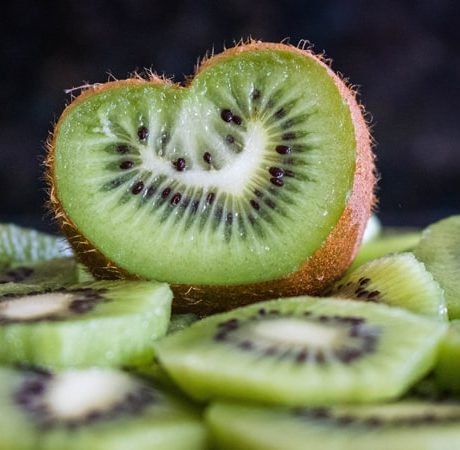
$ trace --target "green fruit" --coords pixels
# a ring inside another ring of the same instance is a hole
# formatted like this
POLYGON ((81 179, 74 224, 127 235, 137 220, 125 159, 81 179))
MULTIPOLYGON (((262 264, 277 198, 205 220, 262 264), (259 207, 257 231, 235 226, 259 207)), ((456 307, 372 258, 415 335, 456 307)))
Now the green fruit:
POLYGON ((93 368, 84 370, 70 370, 59 372, 17 372, 0 370, 0 393, 2 413, 0 417, 0 449, 11 450, 148 450, 154 449, 183 450, 202 450, 206 448, 207 434, 197 411, 189 405, 154 385, 146 383, 118 370, 93 368))
POLYGON ((56 237, 30 229, 21 227, 11 224, 0 224, 0 270, 7 268, 13 265, 28 265, 32 263, 38 262, 70 255, 69 244, 65 242, 62 238, 56 237))
POLYGON ((376 259, 362 265, 350 272, 328 291, 328 295, 353 299, 368 302, 382 303, 407 309, 413 312, 429 316, 443 320, 447 320, 447 308, 443 291, 430 273, 426 269, 423 263, 419 262, 412 253, 401 253, 376 259))
POLYGON ((439 387, 447 391, 460 395, 460 320, 455 320, 450 323, 449 330, 441 344, 438 360, 435 370, 436 380, 439 387))
POLYGON ((58 258, 27 265, 13 266, 0 271, 0 295, 14 293, 27 292, 31 290, 35 290, 37 285, 43 290, 58 288, 74 284, 78 282, 78 268, 75 259, 70 257, 58 258))
POLYGON ((316 292, 342 273, 351 262, 370 214, 375 179, 368 130, 353 92, 315 55, 288 45, 253 42, 227 51, 206 61, 186 89, 157 78, 116 81, 88 89, 67 107, 57 124, 50 142, 47 165, 52 204, 59 222, 79 256, 97 276, 108 278, 134 276, 171 282, 176 294, 175 303, 199 303, 203 310, 208 302, 218 309, 283 293, 316 292))
POLYGON ((169 320, 172 296, 170 289, 164 283, 120 281, 116 282, 98 282, 76 285, 56 290, 39 291, 39 286, 27 294, 3 294, 0 298, 0 363, 27 363, 48 367, 69 367, 140 365, 151 361, 153 355, 152 342, 166 333, 169 320))
POLYGON ((428 372, 434 365, 439 343, 446 331, 447 325, 439 321, 433 321, 397 308, 348 300, 301 297, 261 303, 204 319, 159 341, 155 346, 160 363, 181 389, 194 398, 204 400, 217 398, 251 400, 267 403, 291 405, 305 404, 312 405, 332 404, 339 402, 368 402, 399 397, 412 384, 428 372))
POLYGON ((358 253, 349 270, 353 270, 365 263, 380 257, 396 253, 412 251, 420 240, 421 234, 419 231, 401 228, 399 229, 393 229, 385 228, 379 236, 374 239, 364 243, 360 248, 358 253))
POLYGON ((302 450, 309 449, 334 450, 421 450, 456 449, 460 441, 460 403, 433 402, 412 400, 406 400, 398 403, 373 405, 339 406, 311 408, 279 409, 248 405, 218 403, 211 406, 207 413, 207 423, 218 448, 224 450, 302 450))
POLYGON ((424 230, 421 240, 414 250, 415 256, 424 263, 433 276, 444 290, 447 302, 448 314, 450 319, 460 319, 460 215, 458 216, 453 216, 435 223, 424 230))

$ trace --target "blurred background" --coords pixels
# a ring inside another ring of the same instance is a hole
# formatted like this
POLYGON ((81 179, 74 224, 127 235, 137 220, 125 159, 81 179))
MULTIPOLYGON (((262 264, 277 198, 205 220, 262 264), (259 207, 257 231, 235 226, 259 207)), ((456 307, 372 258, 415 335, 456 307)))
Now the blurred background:
POLYGON ((41 165, 47 133, 69 99, 64 90, 84 83, 104 82, 111 73, 117 78, 125 78, 131 71, 149 68, 180 81, 192 72, 198 57, 213 48, 218 51, 243 37, 272 41, 288 38, 293 45, 303 38, 310 41, 317 52, 325 52, 333 61, 333 68, 342 73, 359 89, 362 101, 371 115, 380 177, 378 213, 385 225, 423 226, 446 215, 460 212, 460 2, 442 0, 401 1, 315 0, 280 1, 264 0, 228 0, 224 1, 176 0, 172 3, 153 0, 74 0, 48 1, 16 0, 2 5, 0 55, 0 221, 10 221, 44 230, 56 231, 43 205, 46 197, 41 165))

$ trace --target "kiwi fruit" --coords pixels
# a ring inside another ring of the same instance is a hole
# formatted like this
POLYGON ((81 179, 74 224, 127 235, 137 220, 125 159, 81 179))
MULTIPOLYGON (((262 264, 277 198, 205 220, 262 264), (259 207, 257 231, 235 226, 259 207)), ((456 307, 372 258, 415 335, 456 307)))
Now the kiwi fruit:
POLYGON ((427 269, 431 272, 440 285, 444 290, 446 297, 449 319, 460 319, 460 215, 456 215, 439 221, 431 225, 424 230, 420 241, 414 250, 415 256, 426 265, 427 269))
POLYGON ((0 417, 0 448, 11 450, 132 450, 150 450, 154 448, 177 450, 193 449, 202 450, 207 448, 207 433, 196 408, 178 399, 158 386, 141 380, 118 370, 103 368, 92 368, 50 372, 42 370, 0 370, 0 391, 2 410, 0 417))
POLYGON ((454 393, 458 396, 460 395, 460 320, 455 320, 450 322, 448 332, 442 341, 435 370, 435 378, 438 385, 443 390, 454 393))
POLYGON ((54 288, 75 284, 79 281, 78 268, 75 259, 71 257, 57 258, 45 261, 27 265, 15 265, 0 271, 0 295, 7 293, 20 292, 26 292, 31 289, 31 284, 35 290, 37 285, 40 285, 41 289, 54 288))
POLYGON ((318 292, 344 272, 355 256, 374 201, 374 165, 368 128, 354 93, 321 58, 310 51, 288 45, 251 41, 227 50, 201 62, 193 79, 182 86, 153 75, 91 86, 78 95, 63 112, 49 139, 46 165, 51 208, 80 260, 85 263, 97 278, 139 277, 172 283, 176 310, 222 310, 276 296, 318 292))
POLYGON ((349 269, 349 271, 355 269, 361 265, 368 262, 381 257, 392 254, 412 251, 416 246, 420 240, 421 236, 421 232, 419 230, 411 228, 392 228, 384 227, 381 233, 376 238, 363 242, 354 260, 349 269))
POLYGON ((448 328, 444 322, 428 319, 398 308, 391 308, 385 305, 348 300, 299 297, 259 303, 203 319, 157 342, 155 346, 160 363, 178 386, 195 399, 206 400, 218 398, 260 401, 269 404, 296 405, 321 405, 342 402, 369 402, 399 397, 412 384, 423 377, 434 365, 439 343, 448 328))
POLYGON ((190 325, 198 320, 198 317, 194 314, 189 313, 187 314, 173 314, 169 323, 168 328, 167 334, 171 334, 175 332, 186 328, 190 326, 190 325))
POLYGON ((414 312, 447 321, 447 307, 443 291, 430 273, 426 269, 423 263, 417 260, 412 253, 407 252, 378 258, 362 265, 349 273, 328 291, 328 295, 347 298, 369 302, 384 303, 393 306, 405 308, 414 312))
POLYGON ((152 342, 166 333, 170 315, 172 294, 167 284, 145 281, 101 281, 50 290, 41 290, 37 287, 30 287, 30 292, 0 294, 0 363, 26 363, 47 367, 119 366, 125 364, 140 365, 151 361, 153 354, 152 342))
POLYGON ((303 450, 308 448, 326 450, 416 450, 455 449, 460 441, 460 402, 439 402, 415 400, 405 400, 400 402, 374 405, 356 405, 307 408, 303 407, 291 408, 268 408, 255 405, 242 405, 233 403, 219 403, 211 405, 205 416, 218 449, 239 450, 303 450))
POLYGON ((50 235, 31 229, 22 227, 12 224, 0 224, 0 271, 15 265, 29 265, 34 263, 72 255, 69 244, 63 238, 50 235))

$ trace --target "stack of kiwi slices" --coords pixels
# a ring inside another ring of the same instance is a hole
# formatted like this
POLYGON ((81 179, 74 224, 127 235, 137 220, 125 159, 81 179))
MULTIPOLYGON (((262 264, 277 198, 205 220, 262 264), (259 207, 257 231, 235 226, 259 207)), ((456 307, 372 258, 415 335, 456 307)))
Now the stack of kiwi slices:
POLYGON ((0 225, 0 450, 151 450, 156 449, 333 450, 457 448, 460 441, 459 357, 460 353, 460 216, 447 219, 422 230, 387 230, 371 212, 374 201, 374 167, 368 129, 355 95, 321 58, 302 48, 250 41, 203 61, 185 86, 152 75, 88 87, 66 107, 49 140, 46 173, 50 189, 50 205, 66 238, 57 238, 11 225, 0 225))

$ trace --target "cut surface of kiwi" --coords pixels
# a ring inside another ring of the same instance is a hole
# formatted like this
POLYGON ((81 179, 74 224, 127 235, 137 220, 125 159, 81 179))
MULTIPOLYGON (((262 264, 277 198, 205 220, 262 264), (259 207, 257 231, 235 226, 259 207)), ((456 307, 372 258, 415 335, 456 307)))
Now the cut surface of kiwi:
POLYGON ((381 233, 373 239, 365 242, 361 246, 349 270, 353 270, 363 264, 375 259, 388 255, 399 253, 412 251, 416 246, 420 240, 421 236, 421 231, 414 229, 401 227, 399 228, 390 228, 384 227, 381 233))
MULTIPOLYGON (((184 292, 193 295, 188 286, 220 286, 260 284, 302 273, 297 283, 287 283, 285 289, 314 289, 340 274, 352 260, 370 213, 375 178, 367 128, 353 94, 317 56, 291 46, 256 42, 231 49, 203 63, 192 81, 185 88, 156 78, 118 81, 88 89, 65 109, 53 133, 47 164, 53 204, 62 228, 81 257, 96 274, 105 277, 134 275, 185 286, 184 292)), ((261 297, 276 288, 272 285, 252 290, 261 297)))
POLYGON ((293 405, 302 404, 314 405, 338 402, 368 402, 398 397, 414 382, 433 368, 439 343, 448 328, 445 323, 424 318, 401 309, 370 303, 347 300, 301 297, 260 303, 204 319, 161 340, 155 345, 160 362, 171 377, 185 392, 197 399, 229 398, 259 401, 266 403, 293 405))
POLYGON ((126 281, 100 281, 51 290, 40 291, 40 287, 31 287, 29 293, 0 294, 0 363, 28 363, 40 366, 53 367, 118 366, 125 364, 142 364, 151 360, 153 356, 152 342, 166 333, 170 315, 172 293, 165 283, 126 281))
POLYGON ((448 331, 441 343, 438 359, 435 370, 435 376, 438 386, 442 389, 460 395, 460 320, 455 320, 450 322, 448 331))
POLYGON ((431 225, 424 230, 421 240, 414 250, 415 256, 425 264, 428 269, 444 290, 447 302, 448 314, 450 319, 460 319, 460 215, 456 215, 442 220, 431 225))
POLYGON ((393 306, 405 308, 414 312, 447 321, 447 307, 443 291, 430 273, 426 269, 423 263, 417 260, 412 253, 407 252, 378 258, 362 265, 349 273, 334 285, 327 293, 333 296, 348 298, 367 302, 384 303, 393 306))
POLYGON ((304 450, 308 448, 319 448, 323 450, 416 450, 455 449, 460 441, 460 402, 434 402, 411 400, 406 400, 396 403, 372 405, 337 406, 312 408, 272 409, 258 406, 220 403, 212 405, 207 412, 207 422, 219 449, 226 450, 304 450))
POLYGON ((13 265, 27 265, 56 258, 71 256, 70 246, 63 238, 50 235, 31 229, 22 227, 12 224, 0 224, 0 271, 13 265))
POLYGON ((0 271, 0 295, 11 293, 27 292, 39 285, 43 290, 48 289, 62 287, 74 284, 79 281, 78 268, 75 258, 69 257, 64 258, 57 258, 32 264, 24 265, 13 265, 0 271))
POLYGON ((199 412, 185 402, 179 400, 156 385, 146 383, 135 377, 114 369, 91 368, 83 370, 69 370, 57 372, 0 370, 0 389, 2 413, 0 417, 0 448, 11 450, 130 450, 134 448, 141 450, 150 450, 154 448, 203 450, 207 448, 206 430, 200 420, 199 412))

